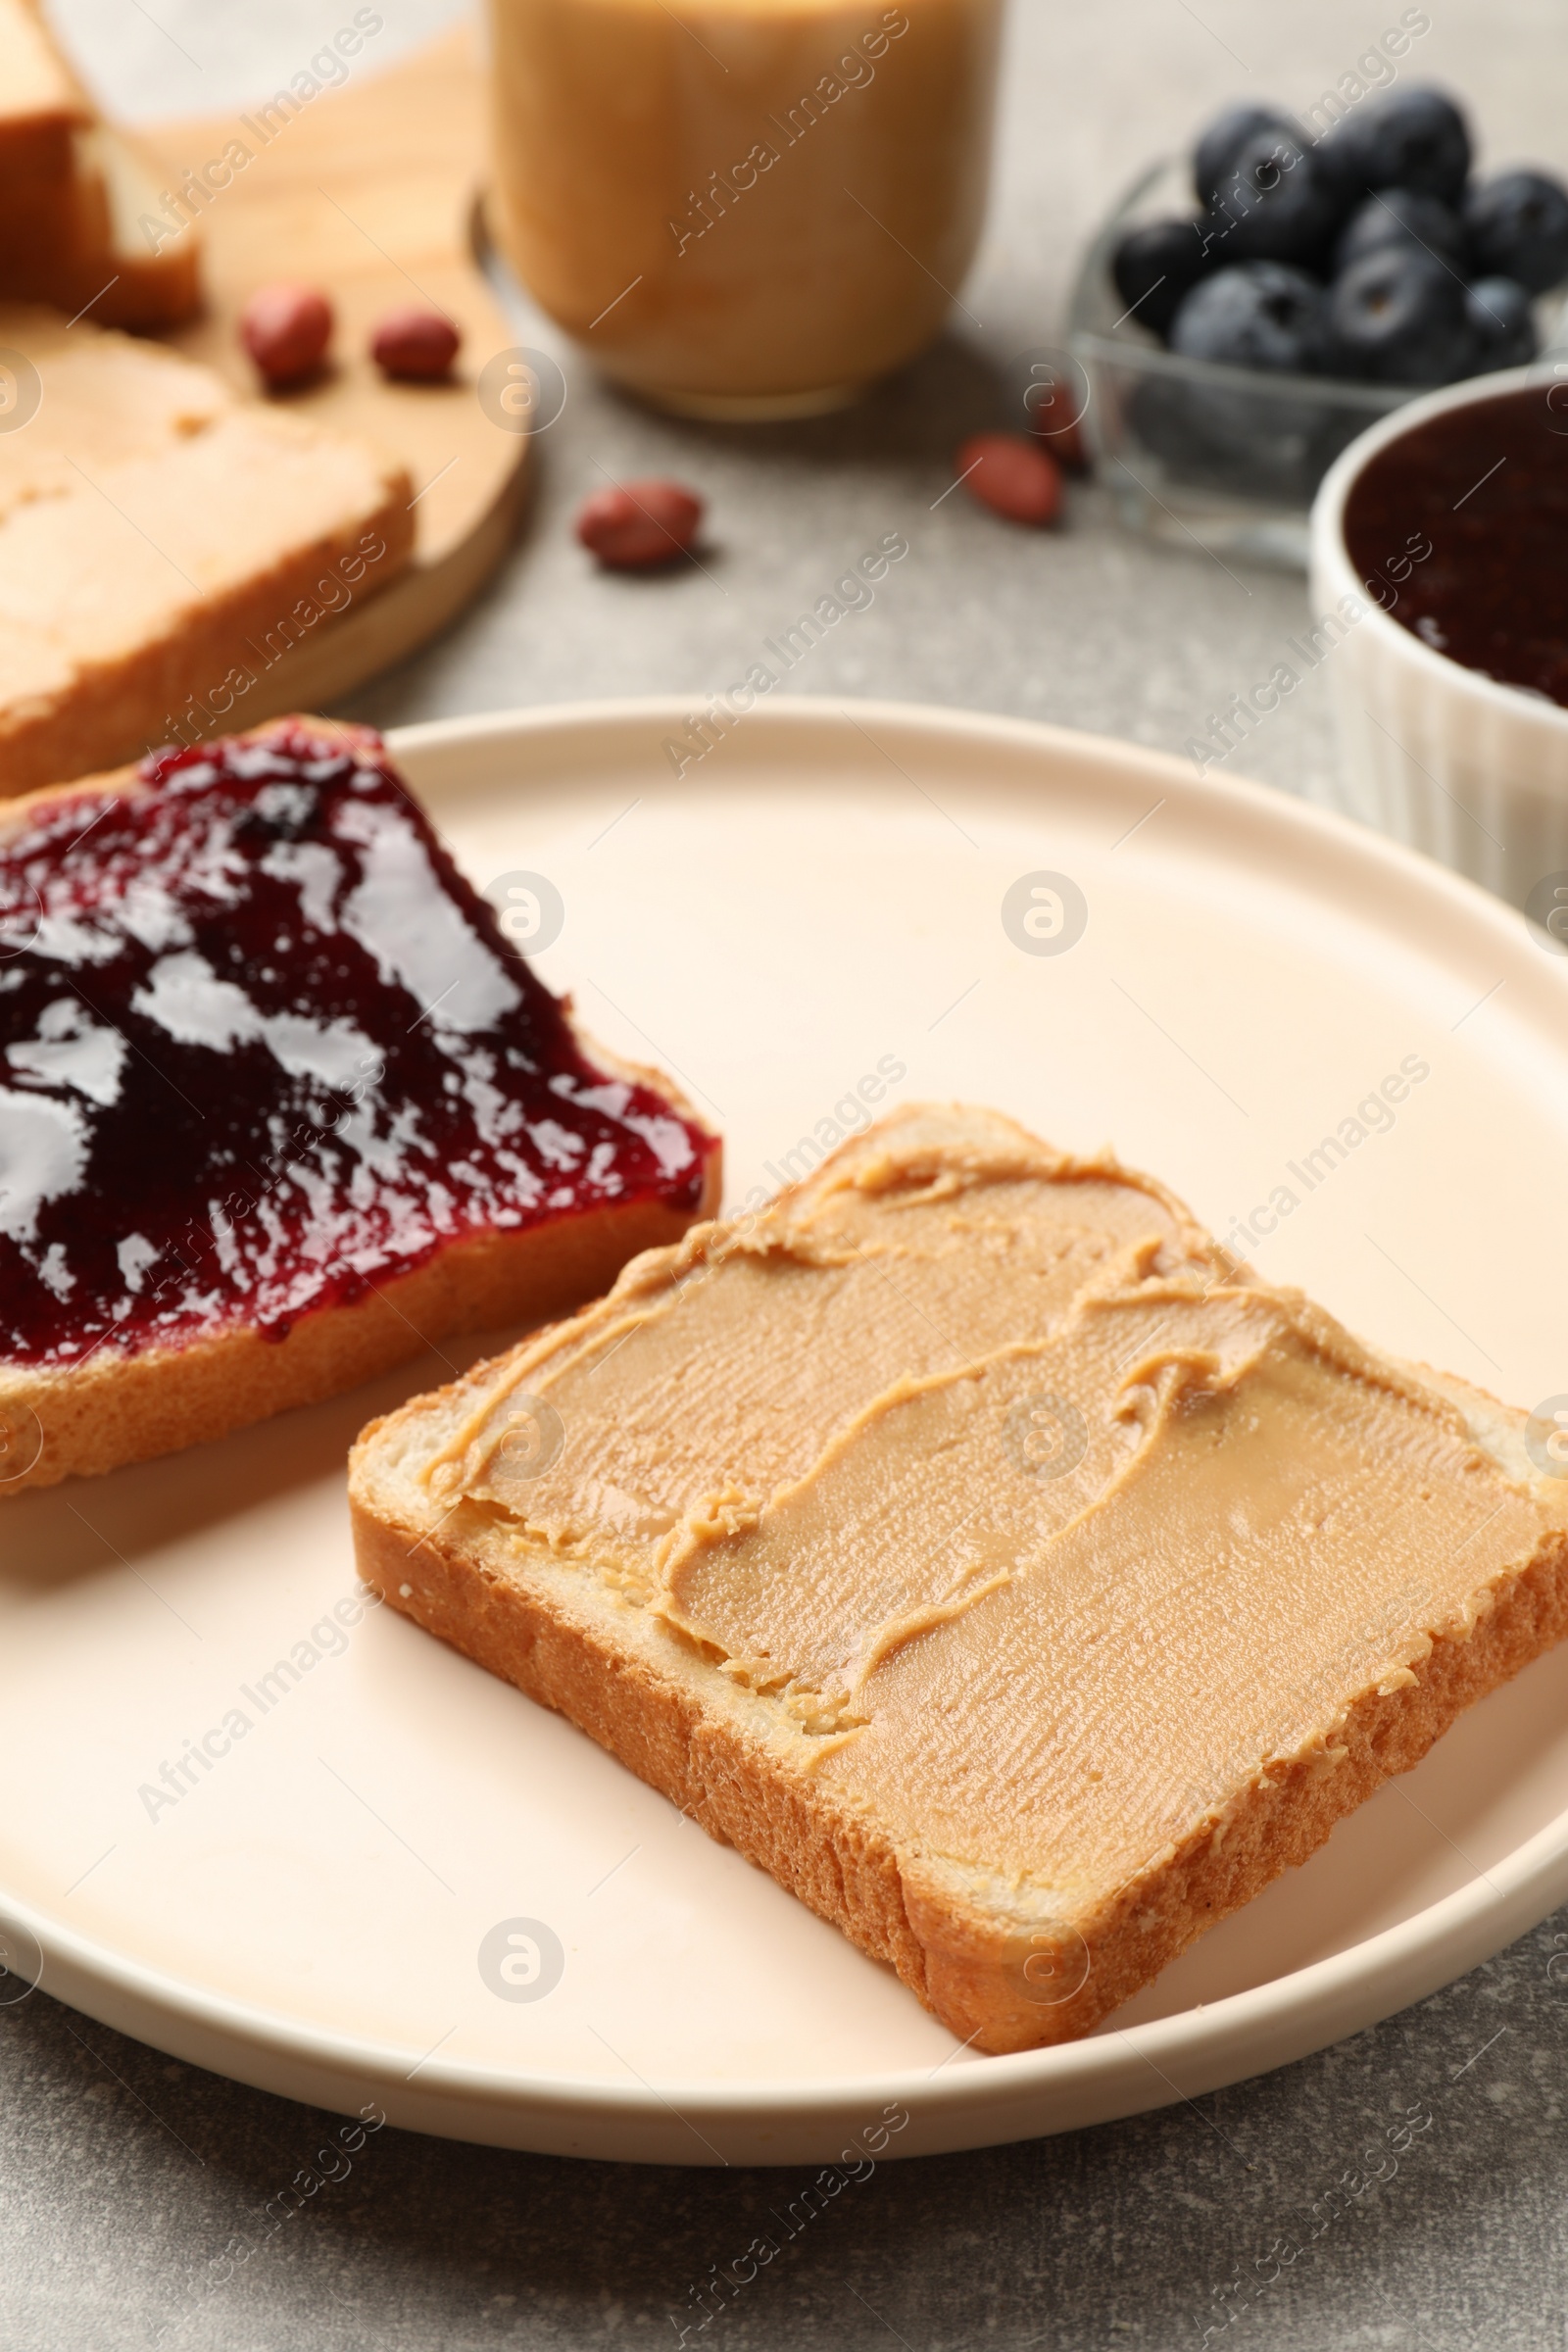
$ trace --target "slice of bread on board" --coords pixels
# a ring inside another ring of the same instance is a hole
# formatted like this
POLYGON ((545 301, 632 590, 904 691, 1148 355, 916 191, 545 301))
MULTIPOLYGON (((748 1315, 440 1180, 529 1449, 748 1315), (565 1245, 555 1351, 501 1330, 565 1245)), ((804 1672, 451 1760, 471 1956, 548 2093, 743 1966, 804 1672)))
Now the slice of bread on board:
POLYGON ((367 442, 234 395, 214 372, 168 351, 36 308, 0 308, 0 346, 23 354, 42 392, 36 412, 21 428, 0 434, 0 795, 16 794, 117 765, 157 745, 212 732, 225 719, 244 721, 245 696, 299 645, 388 585, 406 565, 413 548, 412 483, 404 465, 367 442))
POLYGON ((362 1576, 397 1609, 576 1725, 898 1974, 958 2038, 997 2053, 1083 2035, 1208 1928, 1319 1846, 1339 1820, 1423 1754, 1455 1715, 1568 1631, 1568 1494, 1531 1462, 1521 1417, 1461 1384, 1376 1355, 1297 1294, 1270 1289, 1217 1249, 1168 1192, 1109 1159, 1073 1160, 993 1113, 941 1105, 897 1111, 760 1211, 635 1261, 601 1303, 368 1428, 351 1457, 351 1494, 362 1576))

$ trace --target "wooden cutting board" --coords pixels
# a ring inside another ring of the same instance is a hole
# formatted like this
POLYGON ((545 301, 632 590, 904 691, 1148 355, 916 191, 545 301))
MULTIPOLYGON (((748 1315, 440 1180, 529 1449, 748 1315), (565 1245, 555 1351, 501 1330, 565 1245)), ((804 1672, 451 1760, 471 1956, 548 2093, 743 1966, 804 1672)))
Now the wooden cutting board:
POLYGON ((321 708, 432 638, 468 603, 505 555, 521 512, 528 438, 503 429, 481 410, 474 386, 484 364, 518 340, 476 267, 470 226, 486 153, 485 90, 474 27, 465 25, 380 74, 368 54, 353 62, 349 82, 309 99, 267 139, 258 111, 162 125, 143 137, 170 170, 169 188, 240 139, 253 155, 203 211, 205 315, 167 339, 255 397, 259 381, 236 337, 238 313, 258 285, 293 277, 322 288, 337 309, 332 368, 318 382, 278 398, 281 405, 379 442, 404 459, 415 484, 416 550, 409 569, 381 593, 321 626, 258 685, 266 708, 247 707, 247 721, 286 709, 321 708), (449 384, 390 384, 368 356, 368 333, 386 311, 415 302, 447 312, 463 329, 464 344, 449 384))

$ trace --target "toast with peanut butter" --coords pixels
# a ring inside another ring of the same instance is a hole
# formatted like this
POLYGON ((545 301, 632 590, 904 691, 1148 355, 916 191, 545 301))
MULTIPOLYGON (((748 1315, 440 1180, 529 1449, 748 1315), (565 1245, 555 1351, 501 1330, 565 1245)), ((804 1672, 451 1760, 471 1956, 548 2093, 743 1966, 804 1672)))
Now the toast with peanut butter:
POLYGON ((214 371, 157 346, 33 306, 0 306, 0 352, 25 413, 0 439, 0 796, 16 795, 120 765, 168 741, 212 734, 259 689, 270 709, 290 655, 389 583, 409 562, 414 540, 407 468, 371 444, 264 404, 240 400, 214 371))
POLYGON ((1083 2035, 1206 1930, 1314 1849, 1391 1775, 1411 1768, 1455 1716, 1568 1631, 1568 1496, 1531 1466, 1522 1417, 1464 1385, 1380 1356, 1298 1294, 1268 1287, 1221 1250, 1162 1186, 1106 1158, 1070 1158, 990 1111, 910 1107, 852 1141, 763 1210, 635 1259, 602 1301, 364 1432, 350 1477, 362 1576, 395 1607, 574 1723, 898 1974, 957 2037, 998 2053, 1083 2035))

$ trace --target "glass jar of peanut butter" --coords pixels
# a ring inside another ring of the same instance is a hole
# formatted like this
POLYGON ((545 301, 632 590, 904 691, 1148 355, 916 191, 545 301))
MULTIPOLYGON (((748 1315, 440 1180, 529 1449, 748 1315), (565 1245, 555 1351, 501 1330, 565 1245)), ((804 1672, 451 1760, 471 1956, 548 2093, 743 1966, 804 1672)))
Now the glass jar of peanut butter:
POLYGON ((937 334, 971 260, 984 219, 1001 0, 490 0, 494 58, 494 229, 504 253, 536 299, 611 377, 672 410, 718 418, 785 416, 832 410, 915 354, 937 334))

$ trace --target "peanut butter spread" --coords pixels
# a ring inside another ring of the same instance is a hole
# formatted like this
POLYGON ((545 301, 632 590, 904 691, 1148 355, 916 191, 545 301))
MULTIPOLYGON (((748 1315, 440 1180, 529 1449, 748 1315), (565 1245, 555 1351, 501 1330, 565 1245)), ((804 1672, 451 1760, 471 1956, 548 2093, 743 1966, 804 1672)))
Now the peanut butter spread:
POLYGON ((304 416, 237 399, 215 371, 84 319, 72 324, 28 305, 0 305, 0 345, 26 354, 28 380, 18 394, 36 406, 0 438, 0 799, 137 758, 148 745, 208 732, 228 713, 249 714, 245 699, 285 654, 390 582, 409 561, 415 529, 408 473, 389 454, 304 416))
POLYGON ((1436 1633, 1460 1631, 1489 1606, 1488 1583, 1527 1562, 1563 1508, 1517 1446, 1506 1469, 1448 1397, 1368 1351, 1298 1295, 1269 1289, 1234 1267, 1160 1187, 1106 1158, 1070 1160, 991 1114, 931 1110, 902 1114, 754 1218, 697 1228, 679 1249, 636 1260, 609 1298, 498 1366, 426 1472, 434 1496, 488 1507, 523 1557, 543 1552, 610 1582, 745 1688, 774 1700, 779 1737, 846 1801, 987 1886, 1068 1911, 1130 1882, 1206 1821, 1221 1838, 1227 1803, 1274 1765, 1299 1757, 1332 1774, 1347 1707, 1359 1695, 1407 1684, 1436 1633))
POLYGON ((69 327, 64 318, 39 305, 0 304, 0 342, 24 354, 38 376, 38 407, 0 441, 0 518, 25 503, 81 493, 84 472, 96 480, 105 469, 163 457, 210 428, 237 407, 233 394, 216 373, 162 345, 99 331, 86 319, 69 327))

